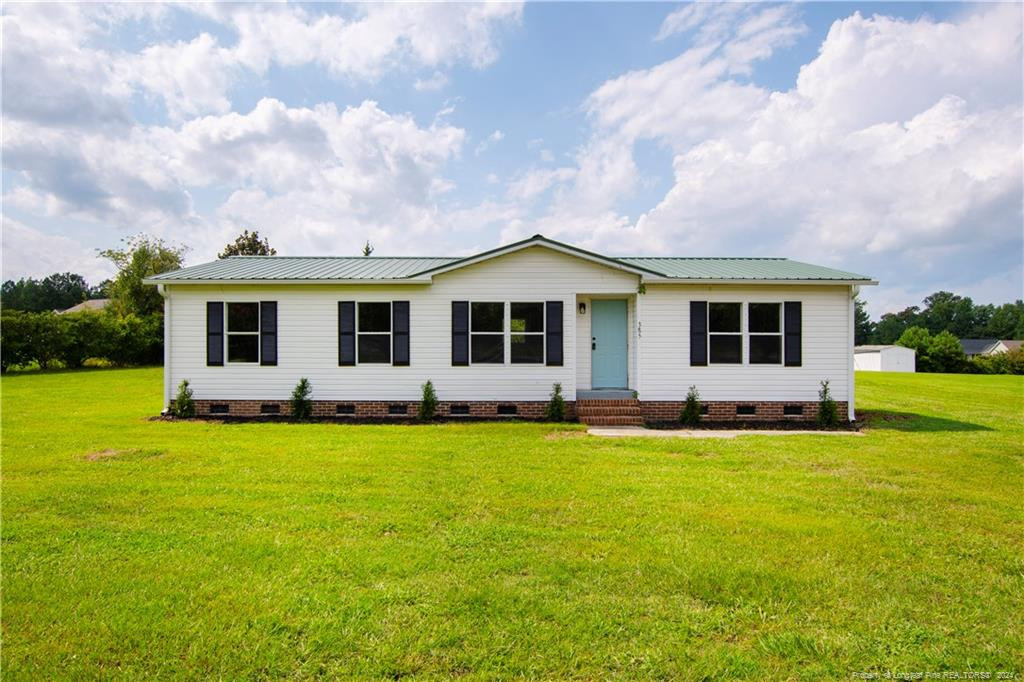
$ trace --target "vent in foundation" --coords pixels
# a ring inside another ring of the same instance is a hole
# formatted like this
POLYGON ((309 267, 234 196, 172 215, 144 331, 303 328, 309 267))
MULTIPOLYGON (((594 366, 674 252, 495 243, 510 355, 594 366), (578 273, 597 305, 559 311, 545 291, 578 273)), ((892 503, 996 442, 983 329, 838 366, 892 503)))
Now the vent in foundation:
POLYGON ((752 405, 736 405, 736 414, 739 416, 750 416, 756 414, 756 406, 752 405))
POLYGON ((783 416, 803 416, 803 405, 785 405, 783 408, 783 416))
POLYGON ((465 416, 470 414, 470 409, 469 405, 463 404, 459 404, 457 405, 451 405, 449 410, 451 415, 459 416, 460 415, 465 416))
POLYGON ((229 404, 211 404, 209 410, 209 414, 229 414, 229 404))
POLYGON ((497 415, 517 415, 517 406, 513 404, 499 404, 497 407, 497 415))
POLYGON ((280 414, 280 405, 277 403, 265 403, 260 405, 260 413, 267 415, 280 414))
POLYGON ((708 415, 709 413, 709 406, 706 404, 702 404, 700 408, 700 414, 703 415, 708 415))
POLYGON ((336 404, 336 415, 355 415, 355 404, 336 404))
POLYGON ((408 408, 406 404, 389 404, 388 409, 388 415, 406 415, 408 412, 408 408))

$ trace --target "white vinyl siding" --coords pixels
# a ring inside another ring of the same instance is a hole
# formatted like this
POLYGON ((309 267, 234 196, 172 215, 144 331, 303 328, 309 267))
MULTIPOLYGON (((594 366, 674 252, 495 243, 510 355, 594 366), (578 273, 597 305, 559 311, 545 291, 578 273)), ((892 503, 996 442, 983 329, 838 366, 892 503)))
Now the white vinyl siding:
POLYGON ((820 380, 828 378, 835 400, 847 400, 850 362, 848 316, 850 290, 849 286, 769 286, 648 284, 642 302, 641 400, 683 400, 689 385, 695 385, 705 401, 816 401, 820 380), (749 351, 745 346, 741 363, 691 367, 689 363, 689 325, 690 301, 759 303, 797 301, 802 302, 802 366, 794 367, 772 364, 749 364, 749 351))

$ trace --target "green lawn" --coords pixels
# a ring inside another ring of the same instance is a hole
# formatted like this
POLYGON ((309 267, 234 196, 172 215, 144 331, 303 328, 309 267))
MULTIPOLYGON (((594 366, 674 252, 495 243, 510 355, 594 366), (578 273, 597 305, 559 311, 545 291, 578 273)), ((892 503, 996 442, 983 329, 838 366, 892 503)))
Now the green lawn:
POLYGON ((575 427, 523 424, 404 426, 178 423, 146 421, 160 409, 161 370, 139 369, 8 376, 2 380, 2 668, 6 678, 159 677, 447 677, 848 679, 857 671, 1024 671, 1024 380, 1020 377, 859 374, 858 406, 880 412, 866 436, 745 437, 734 440, 607 440, 586 436, 575 427))

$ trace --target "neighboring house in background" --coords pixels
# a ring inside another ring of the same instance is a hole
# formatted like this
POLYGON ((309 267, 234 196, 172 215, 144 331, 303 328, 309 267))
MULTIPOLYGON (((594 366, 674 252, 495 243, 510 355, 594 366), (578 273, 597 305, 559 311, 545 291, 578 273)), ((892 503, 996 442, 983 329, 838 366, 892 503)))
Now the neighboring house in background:
POLYGON ((102 299, 92 299, 84 301, 76 305, 61 311, 55 311, 59 314, 66 314, 87 311, 97 312, 101 311, 110 304, 110 299, 104 298, 102 299))
POLYGON ((469 257, 232 257, 147 278, 165 296, 165 405, 171 402, 180 380, 189 379, 201 414, 253 415, 287 413, 289 395, 301 376, 312 382, 315 415, 397 418, 414 414, 424 381, 434 381, 441 416, 540 418, 554 383, 561 383, 570 412, 588 423, 625 424, 677 419, 689 386, 698 388, 711 420, 815 418, 821 380, 828 379, 842 413, 854 418, 854 296, 861 285, 876 284, 869 277, 779 258, 612 258, 538 236, 469 257))
POLYGON ((1022 340, 999 340, 989 354, 995 354, 1013 351, 1019 351, 1024 343, 1022 340))
POLYGON ((992 355, 1020 349, 1023 342, 1019 340, 975 339, 960 339, 960 343, 964 351, 968 358, 980 355, 992 355))
POLYGON ((854 365, 856 370, 861 371, 894 372, 907 372, 912 373, 916 371, 916 350, 894 345, 863 345, 854 348, 854 365))

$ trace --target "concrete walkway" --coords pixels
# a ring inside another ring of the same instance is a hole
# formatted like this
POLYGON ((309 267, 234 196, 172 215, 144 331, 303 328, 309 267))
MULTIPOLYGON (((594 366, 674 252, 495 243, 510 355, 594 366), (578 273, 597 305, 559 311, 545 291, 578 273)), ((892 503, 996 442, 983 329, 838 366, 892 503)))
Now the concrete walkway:
POLYGON ((587 429, 588 434, 601 437, 633 437, 656 438, 734 438, 738 436, 749 436, 753 435, 764 436, 808 435, 843 436, 862 436, 862 432, 856 431, 790 430, 770 429, 717 430, 713 429, 689 430, 668 430, 650 429, 638 427, 591 427, 587 429))

